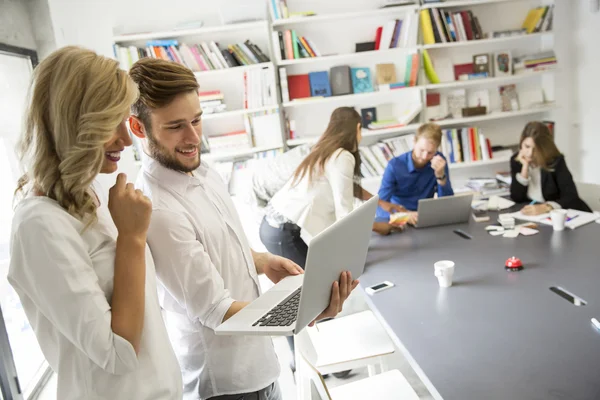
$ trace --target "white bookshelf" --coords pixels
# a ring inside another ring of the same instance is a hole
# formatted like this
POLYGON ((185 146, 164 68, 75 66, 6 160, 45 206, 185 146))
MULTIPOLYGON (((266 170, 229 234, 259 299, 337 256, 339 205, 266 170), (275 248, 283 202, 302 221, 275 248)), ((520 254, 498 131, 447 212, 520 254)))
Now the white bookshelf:
POLYGON ((405 47, 381 50, 377 50, 354 53, 350 53, 331 55, 327 55, 319 57, 297 59, 291 60, 282 60, 278 61, 278 66, 288 66, 304 64, 316 64, 326 62, 338 62, 343 63, 348 61, 361 60, 367 60, 375 56, 387 56, 388 58, 392 58, 400 53, 411 52, 416 52, 420 49, 419 45, 414 47, 405 47))
MULTIPOLYGON (((248 39, 258 46, 271 61, 247 65, 202 71, 195 71, 194 74, 200 86, 200 92, 219 90, 225 96, 223 101, 227 106, 227 111, 215 113, 206 113, 202 116, 203 122, 203 134, 209 139, 230 132, 249 129, 247 118, 264 113, 279 112, 279 123, 271 128, 272 132, 253 132, 255 141, 258 135, 265 135, 261 143, 274 143, 267 146, 263 145, 250 148, 233 149, 229 151, 202 154, 202 158, 211 162, 228 161, 252 157, 257 153, 285 147, 281 117, 278 83, 270 39, 270 29, 268 20, 216 26, 207 26, 191 29, 168 30, 144 33, 124 34, 113 37, 114 44, 124 47, 132 46, 145 47, 148 40, 173 39, 181 43, 195 44, 214 41, 220 45, 220 49, 226 49, 228 44, 241 43, 248 39), (256 70, 262 70, 261 84, 266 91, 265 81, 270 79, 275 85, 271 88, 273 96, 263 98, 262 106, 245 108, 244 82, 256 70)), ((136 165, 142 164, 137 160, 136 165)))
POLYGON ((512 2, 523 1, 524 0, 448 0, 442 3, 429 3, 421 5, 421 9, 438 8, 447 8, 462 7, 484 5, 496 3, 508 3, 512 2))
POLYGON ((436 90, 451 89, 466 88, 476 86, 501 85, 523 81, 530 79, 534 79, 542 76, 552 74, 557 72, 556 68, 549 70, 527 73, 525 73, 500 77, 495 77, 449 82, 444 82, 437 84, 429 84, 421 86, 426 90, 436 90))
MULTIPOLYGON (((363 141, 371 139, 377 139, 391 136, 397 136, 403 134, 411 133, 415 132, 418 128, 420 124, 410 124, 405 126, 399 127, 382 129, 374 130, 363 129, 362 132, 363 141)), ((316 142, 319 138, 319 136, 310 136, 308 137, 303 137, 295 139, 291 139, 287 140, 287 146, 295 146, 305 144, 311 144, 316 142)))

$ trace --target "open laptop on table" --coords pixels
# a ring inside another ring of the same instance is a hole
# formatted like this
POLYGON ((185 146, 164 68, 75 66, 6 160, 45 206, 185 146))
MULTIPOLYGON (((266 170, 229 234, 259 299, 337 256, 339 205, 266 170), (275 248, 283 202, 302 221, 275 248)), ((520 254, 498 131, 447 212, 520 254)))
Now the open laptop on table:
POLYGON ((343 271, 350 271, 354 280, 363 273, 371 232, 379 197, 375 196, 313 238, 309 245, 304 274, 285 278, 215 329, 216 335, 252 335, 289 336, 298 333, 317 317, 329 305, 332 285, 340 276, 343 271))
POLYGON ((423 228, 450 224, 463 223, 468 222, 470 216, 472 212, 471 206, 473 198, 473 194, 460 194, 462 195, 447 196, 436 198, 418 200, 418 217, 417 228, 423 228))

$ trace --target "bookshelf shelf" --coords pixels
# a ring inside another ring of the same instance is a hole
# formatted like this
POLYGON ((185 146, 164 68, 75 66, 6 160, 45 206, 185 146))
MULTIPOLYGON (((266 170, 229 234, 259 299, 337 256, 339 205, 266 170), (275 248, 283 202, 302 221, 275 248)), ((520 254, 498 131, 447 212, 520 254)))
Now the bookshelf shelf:
POLYGON ((543 32, 528 34, 496 38, 492 38, 476 40, 463 41, 459 42, 441 43, 422 45, 421 48, 428 50, 432 49, 449 48, 471 46, 486 46, 492 44, 510 42, 515 42, 538 38, 547 37, 554 34, 552 31, 543 32))
POLYGON ((264 62, 266 63, 261 63, 234 67, 221 69, 217 69, 205 71, 194 72, 194 75, 198 78, 206 77, 208 75, 214 75, 232 73, 240 73, 252 69, 257 68, 261 68, 274 65, 272 62, 264 62))
POLYGON ((488 4, 497 3, 503 3, 519 1, 521 0, 449 0, 442 3, 435 3, 425 4, 421 6, 421 9, 442 8, 460 7, 469 6, 488 4))
POLYGON ((426 85, 422 86, 425 90, 433 90, 459 88, 482 85, 493 85, 511 82, 515 82, 530 79, 548 74, 555 73, 557 69, 549 69, 543 71, 513 75, 502 77, 497 77, 477 79, 462 81, 447 82, 443 83, 426 85))
MULTIPOLYGON (((386 129, 374 130, 363 129, 362 132, 363 139, 368 138, 375 138, 382 137, 387 135, 394 134, 411 133, 416 131, 420 125, 419 123, 414 123, 402 127, 390 128, 386 129)), ((301 138, 287 140, 287 146, 296 146, 304 144, 308 144, 316 142, 320 136, 309 137, 301 138)))
POLYGON ((279 109, 279 105, 272 105, 258 108, 248 109, 243 109, 221 112, 217 113, 205 114, 202 115, 202 120, 212 120, 222 118, 232 117, 237 116, 259 112, 274 110, 279 109))
POLYGON ((543 107, 507 112, 492 112, 492 113, 480 116, 435 121, 435 123, 442 127, 453 126, 457 126, 486 121, 498 120, 501 119, 518 117, 522 116, 533 115, 550 111, 556 109, 556 105, 552 104, 543 107))
POLYGON ((387 91, 377 91, 365 93, 352 94, 327 97, 309 97, 305 99, 301 99, 283 103, 283 108, 289 108, 312 105, 317 105, 325 103, 338 103, 343 104, 352 99, 361 99, 381 97, 383 95, 402 93, 406 90, 419 89, 418 85, 411 87, 404 88, 387 91))
POLYGON ((265 146, 263 147, 257 147, 226 152, 214 153, 205 153, 201 155, 201 159, 212 162, 214 162, 233 159, 241 157, 250 156, 254 154, 262 152, 272 150, 279 149, 283 146, 265 146))
POLYGON ((510 157, 499 157, 497 158, 493 158, 489 160, 475 161, 470 162, 454 163, 449 164, 449 169, 458 169, 478 167, 489 165, 502 164, 508 164, 510 161, 510 157))
POLYGON ((235 31, 257 29, 267 29, 267 20, 251 22, 208 27, 204 27, 192 29, 171 30, 145 33, 117 35, 113 37, 114 43, 120 43, 144 40, 179 38, 189 36, 196 36, 201 35, 235 31))
POLYGON ((359 59, 365 58, 366 59, 373 56, 380 55, 388 55, 392 56, 396 53, 415 53, 418 51, 418 47, 402 47, 383 50, 378 50, 343 54, 327 55, 319 57, 305 58, 290 60, 284 60, 278 61, 278 66, 287 66, 312 63, 326 62, 359 59))
POLYGON ((388 8, 364 11, 357 11, 342 13, 336 13, 310 16, 279 19, 272 22, 273 27, 303 24, 318 22, 323 22, 347 19, 362 19, 372 17, 395 15, 417 10, 419 8, 415 5, 408 5, 406 6, 390 7, 388 8))

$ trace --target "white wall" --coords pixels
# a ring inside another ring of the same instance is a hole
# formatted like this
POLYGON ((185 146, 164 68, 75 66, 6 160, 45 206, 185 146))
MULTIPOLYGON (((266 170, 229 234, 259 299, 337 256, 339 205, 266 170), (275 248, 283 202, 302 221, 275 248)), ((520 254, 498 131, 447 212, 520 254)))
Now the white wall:
POLYGON ((40 60, 44 58, 57 48, 55 36, 49 8, 48 0, 27 0, 22 2, 26 4, 32 26, 33 32, 38 54, 40 60))
POLYGON ((21 0, 0 0, 0 43, 36 50, 36 43, 34 37, 32 26, 29 16, 26 2, 21 0))
POLYGON ((573 154, 580 158, 580 164, 579 179, 584 182, 600 184, 600 125, 597 119, 600 115, 600 45, 599 41, 600 35, 600 12, 590 13, 590 0, 575 0, 573 5, 574 9, 574 22, 572 26, 574 39, 572 43, 574 50, 573 65, 573 85, 575 103, 574 119, 578 124, 578 131, 573 132, 578 139, 573 154))

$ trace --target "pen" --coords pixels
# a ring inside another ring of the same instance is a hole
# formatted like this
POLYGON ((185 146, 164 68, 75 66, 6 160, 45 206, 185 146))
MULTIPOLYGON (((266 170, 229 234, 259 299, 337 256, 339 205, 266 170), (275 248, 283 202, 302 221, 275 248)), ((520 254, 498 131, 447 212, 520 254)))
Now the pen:
POLYGON ((568 218, 566 222, 568 222, 578 217, 580 215, 575 215, 575 216, 568 218))
POLYGON ((529 205, 533 205, 537 203, 537 201, 536 200, 532 200, 529 205))
POLYGON ((591 318, 591 321, 593 325, 594 325, 596 329, 600 330, 600 322, 595 318, 591 318))

